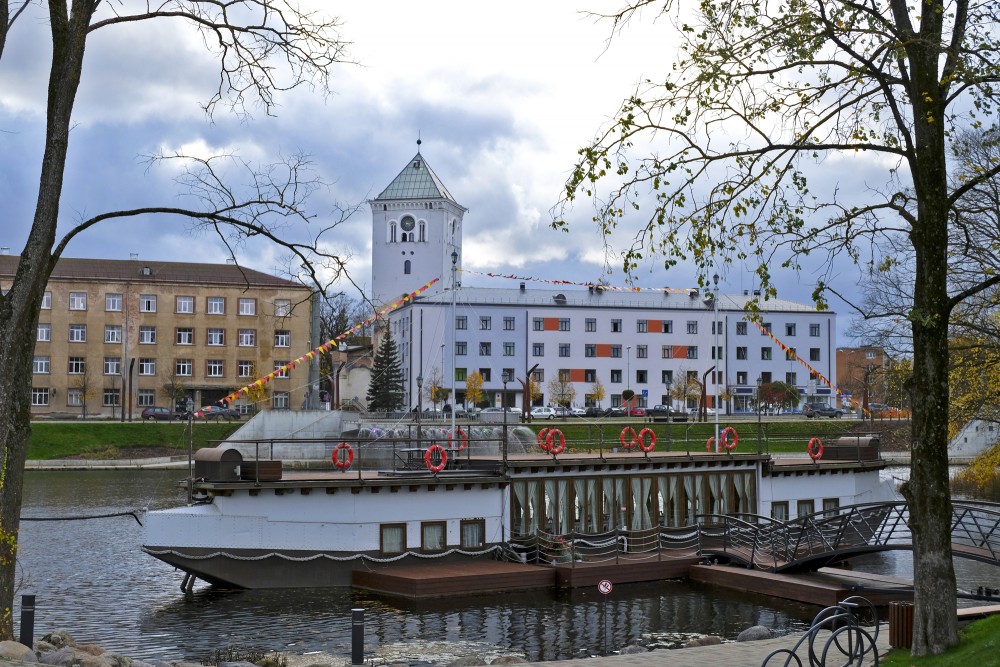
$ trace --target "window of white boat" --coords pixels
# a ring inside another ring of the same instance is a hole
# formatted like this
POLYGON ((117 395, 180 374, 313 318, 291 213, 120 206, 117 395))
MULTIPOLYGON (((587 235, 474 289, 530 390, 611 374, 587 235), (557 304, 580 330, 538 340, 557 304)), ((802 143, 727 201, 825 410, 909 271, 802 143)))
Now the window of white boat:
POLYGON ((429 552, 441 551, 445 549, 446 545, 446 522, 442 521, 436 521, 432 522, 421 522, 421 547, 422 551, 429 552))
POLYGON ((825 498, 822 502, 823 511, 826 512, 834 511, 839 509, 839 498, 825 498))
POLYGON ((797 501, 797 517, 800 518, 811 515, 815 512, 815 503, 813 499, 807 499, 797 501))
POLYGON ((461 520, 460 525, 461 548, 481 548, 484 546, 485 524, 485 519, 461 520))
POLYGON ((406 548, 406 524, 382 524, 380 527, 380 550, 383 555, 389 555, 402 553, 406 548))
POLYGON ((788 514, 789 506, 787 501, 782 501, 780 502, 773 502, 771 508, 771 517, 776 520, 781 521, 786 521, 788 518, 788 514))

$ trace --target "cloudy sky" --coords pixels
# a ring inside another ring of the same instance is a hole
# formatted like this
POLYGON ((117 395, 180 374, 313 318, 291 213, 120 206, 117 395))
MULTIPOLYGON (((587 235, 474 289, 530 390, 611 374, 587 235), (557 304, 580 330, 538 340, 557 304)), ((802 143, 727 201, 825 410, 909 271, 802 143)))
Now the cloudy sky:
MULTIPOLYGON (((163 150, 234 151, 247 160, 265 162, 300 151, 310 154, 317 172, 331 187, 314 195, 312 208, 321 220, 331 218, 336 204, 357 205, 378 194, 414 155, 419 135, 424 157, 460 203, 465 206, 465 269, 584 281, 601 279, 608 259, 586 203, 575 207, 570 235, 550 230, 551 213, 579 148, 598 132, 641 78, 665 72, 672 61, 668 24, 635 24, 608 44, 609 26, 581 13, 579 3, 511 1, 500 6, 465 1, 403 2, 341 2, 335 5, 355 64, 334 69, 333 95, 326 98, 304 89, 280 96, 276 116, 243 121, 220 110, 211 122, 199 107, 211 94, 218 74, 197 33, 180 24, 134 25, 92 34, 75 116, 62 214, 63 228, 101 212, 139 206, 179 204, 178 191, 167 168, 147 169, 140 156, 163 150)), ((0 244, 17 253, 24 244, 33 211, 44 127, 44 99, 50 51, 45 18, 38 8, 19 19, 0 65, 0 200, 4 202, 0 244)), ((105 223, 72 241, 67 256, 126 259, 133 252, 148 260, 221 261, 226 256, 218 240, 179 221, 151 218, 105 223)), ((351 256, 350 271, 362 286, 370 284, 370 214, 365 205, 335 232, 338 251, 351 256)), ((685 266, 666 271, 652 264, 638 272, 638 284, 649 287, 694 285, 693 273, 685 266)), ((807 303, 819 274, 779 275, 779 296, 807 303)), ((244 247, 241 262, 267 272, 281 265, 280 254, 263 244, 244 247)), ((749 272, 736 267, 724 271, 724 292, 756 288, 749 272)), ((844 291, 852 291, 858 272, 849 268, 834 276, 844 291)), ((842 332, 851 318, 844 304, 832 303, 842 332)), ((617 260, 611 259, 611 284, 625 284, 617 260)), ((595 0, 589 8, 606 12, 616 4, 595 0)), ((468 275, 465 284, 505 284, 468 275)))

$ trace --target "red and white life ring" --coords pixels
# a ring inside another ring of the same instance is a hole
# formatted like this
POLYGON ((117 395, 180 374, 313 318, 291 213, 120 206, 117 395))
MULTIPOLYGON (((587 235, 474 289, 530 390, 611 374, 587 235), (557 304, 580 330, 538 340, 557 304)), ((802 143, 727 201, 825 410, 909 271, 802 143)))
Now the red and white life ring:
POLYGON ((721 443, 724 448, 729 451, 736 449, 739 440, 737 431, 732 427, 727 427, 722 431, 721 438, 722 438, 721 443), (729 442, 729 435, 732 434, 732 443, 729 442))
POLYGON ((433 473, 437 473, 444 469, 447 463, 447 451, 441 446, 437 444, 432 444, 426 449, 424 457, 425 463, 428 469, 433 473), (439 463, 435 464, 433 462, 433 456, 435 452, 439 454, 440 459, 439 463))
POLYGON ((715 437, 711 436, 706 442, 706 451, 710 453, 715 452, 715 437))
POLYGON ((656 441, 656 436, 654 431, 649 428, 643 428, 638 434, 637 438, 638 446, 643 452, 648 453, 655 449, 656 441), (648 445, 646 438, 648 435, 648 445))
POLYGON ((457 428, 455 432, 448 431, 448 444, 450 449, 452 445, 453 436, 457 436, 458 440, 458 450, 461 451, 467 448, 469 440, 468 434, 462 428, 457 428))
POLYGON ((636 432, 634 428, 626 426, 622 430, 620 434, 620 443, 625 449, 630 450, 638 444, 636 432))
POLYGON ((340 442, 334 449, 331 457, 334 464, 337 468, 344 470, 350 467, 354 459, 354 454, 353 449, 347 442, 340 442), (346 450, 346 459, 343 459, 340 454, 346 450))
POLYGON ((823 454, 823 443, 819 438, 813 437, 809 442, 807 448, 809 456, 814 460, 817 460, 821 458, 823 454))
POLYGON ((547 451, 549 447, 546 440, 546 436, 549 430, 548 428, 542 428, 537 435, 537 443, 542 450, 547 451))
POLYGON ((552 454, 554 456, 564 451, 566 438, 561 430, 553 428, 553 429, 548 430, 545 440, 545 450, 552 454), (555 436, 558 436, 559 442, 555 444, 555 436))

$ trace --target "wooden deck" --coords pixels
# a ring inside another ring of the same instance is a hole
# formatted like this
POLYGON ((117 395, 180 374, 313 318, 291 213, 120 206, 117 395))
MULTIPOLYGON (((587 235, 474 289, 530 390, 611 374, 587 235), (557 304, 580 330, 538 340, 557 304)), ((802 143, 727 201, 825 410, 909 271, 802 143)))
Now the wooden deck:
POLYGON ((352 587, 389 595, 416 599, 445 597, 554 587, 556 577, 554 567, 488 560, 409 564, 393 565, 374 571, 355 570, 352 575, 352 587))
POLYGON ((660 558, 654 556, 639 558, 620 558, 616 561, 598 562, 579 562, 571 564, 559 564, 555 566, 556 574, 556 583, 559 588, 577 588, 595 586, 602 580, 608 580, 615 584, 633 583, 684 578, 688 577, 690 567, 702 559, 693 554, 687 555, 665 554, 660 558))
POLYGON ((694 565, 689 568, 689 577, 696 582, 716 585, 736 590, 767 595, 822 606, 831 606, 849 596, 858 595, 865 597, 877 607, 887 606, 892 601, 912 599, 912 583, 902 579, 833 568, 821 568, 818 572, 792 575, 719 565, 694 565))

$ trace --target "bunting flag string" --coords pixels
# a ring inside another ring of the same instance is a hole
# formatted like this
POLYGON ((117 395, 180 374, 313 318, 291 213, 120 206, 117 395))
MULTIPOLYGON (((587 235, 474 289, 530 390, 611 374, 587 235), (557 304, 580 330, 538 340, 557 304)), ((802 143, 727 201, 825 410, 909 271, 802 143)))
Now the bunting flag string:
POLYGON ((464 273, 496 278, 536 282, 557 285, 571 285, 585 287, 607 291, 634 292, 651 291, 663 293, 689 294, 698 290, 698 288, 656 288, 625 286, 617 286, 600 283, 575 281, 555 279, 545 279, 518 275, 471 271, 466 269, 458 269, 464 273))
POLYGON ((224 397, 219 402, 227 405, 238 399, 242 395, 247 394, 253 387, 262 388, 273 379, 285 377, 287 372, 295 368, 300 364, 311 361, 318 355, 339 346, 337 342, 370 325, 380 318, 390 313, 424 292, 440 280, 440 278, 435 278, 416 290, 404 296, 398 300, 386 306, 375 314, 332 339, 314 348, 298 358, 291 361, 224 397))
POLYGON ((781 350, 785 352, 786 357, 791 357, 809 370, 811 374, 824 384, 829 387, 839 395, 844 395, 844 392, 810 364, 799 356, 792 348, 787 346, 781 341, 769 330, 756 320, 751 320, 758 328, 763 333, 771 339, 781 350))

